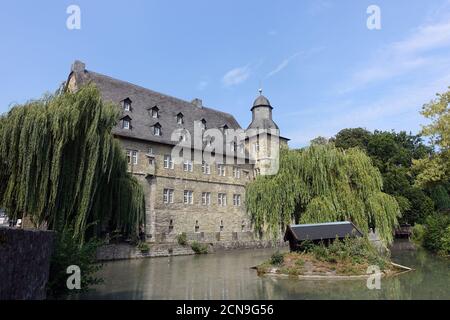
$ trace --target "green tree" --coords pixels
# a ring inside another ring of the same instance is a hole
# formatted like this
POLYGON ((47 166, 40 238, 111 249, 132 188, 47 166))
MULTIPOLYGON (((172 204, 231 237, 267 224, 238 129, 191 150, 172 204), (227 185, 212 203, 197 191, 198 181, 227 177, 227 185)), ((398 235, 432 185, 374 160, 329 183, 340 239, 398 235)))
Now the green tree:
POLYGON ((346 149, 357 147, 363 150, 366 150, 372 133, 362 128, 350 128, 348 129, 344 129, 339 132, 334 139, 336 147, 346 149))
POLYGON ((49 229, 58 231, 73 230, 73 237, 82 245, 86 236, 98 235, 105 230, 119 230, 125 234, 136 235, 140 224, 144 224, 144 198, 142 189, 137 180, 127 172, 127 162, 118 141, 113 138, 111 131, 118 120, 119 107, 102 101, 99 91, 93 86, 89 85, 74 93, 62 92, 12 108, 7 115, 0 117, 0 206, 6 208, 10 218, 15 219, 27 216, 37 225, 47 224, 49 229))
POLYGON ((282 149, 280 156, 280 170, 276 176, 260 176, 247 186, 246 201, 247 208, 258 231, 269 231, 272 237, 277 237, 283 228, 292 222, 311 223, 350 220, 356 224, 363 232, 368 233, 369 227, 377 228, 382 238, 387 242, 392 241, 392 230, 396 226, 399 215, 399 207, 395 198, 382 192, 382 178, 378 169, 373 166, 371 160, 359 149, 350 149, 344 152, 331 144, 326 145, 315 145, 305 149, 297 150, 282 149))
POLYGON ((424 105, 421 114, 428 119, 431 123, 423 127, 422 134, 430 138, 431 143, 437 150, 433 156, 414 161, 414 167, 418 174, 416 178, 416 185, 420 186, 424 186, 440 182, 446 182, 450 180, 450 110, 449 106, 450 102, 450 89, 442 94, 437 94, 437 98, 424 105))

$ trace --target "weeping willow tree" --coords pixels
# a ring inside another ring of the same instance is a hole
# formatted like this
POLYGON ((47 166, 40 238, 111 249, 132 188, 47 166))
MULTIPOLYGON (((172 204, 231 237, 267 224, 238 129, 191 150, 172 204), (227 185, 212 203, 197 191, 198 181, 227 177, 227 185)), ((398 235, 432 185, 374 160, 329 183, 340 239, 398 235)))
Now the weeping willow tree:
POLYGON ((367 234, 370 228, 376 228, 383 240, 390 243, 393 239, 392 232, 397 223, 400 213, 398 205, 394 198, 382 192, 382 178, 378 169, 373 166, 369 157, 362 151, 358 149, 351 149, 344 151, 335 147, 331 144, 325 145, 316 145, 300 150, 290 150, 283 148, 280 153, 280 169, 276 176, 260 176, 247 186, 246 201, 247 209, 251 216, 257 231, 262 232, 268 232, 273 238, 277 238, 286 225, 293 223, 315 223, 350 220, 367 234))
POLYGON ((103 230, 116 230, 132 236, 138 232, 139 225, 144 223, 144 198, 142 189, 137 180, 127 172, 127 163, 118 141, 113 138, 111 131, 119 116, 119 107, 103 102, 97 89, 90 84, 75 92, 60 92, 13 108, 5 115, 0 118, 0 206, 6 209, 11 219, 29 217, 35 225, 47 224, 50 229, 58 231, 73 230, 73 234, 82 244, 86 236, 97 235, 103 230))

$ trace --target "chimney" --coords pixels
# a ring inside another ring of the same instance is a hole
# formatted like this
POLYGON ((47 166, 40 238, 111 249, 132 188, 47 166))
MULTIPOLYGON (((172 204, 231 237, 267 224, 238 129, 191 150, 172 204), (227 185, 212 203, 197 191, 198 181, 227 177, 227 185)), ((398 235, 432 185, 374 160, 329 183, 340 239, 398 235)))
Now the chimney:
POLYGON ((190 102, 196 106, 196 107, 201 108, 203 107, 202 102, 202 100, 197 98, 196 98, 190 102))
POLYGON ((81 73, 85 71, 85 64, 82 62, 78 60, 77 60, 72 64, 71 71, 77 73, 81 73))

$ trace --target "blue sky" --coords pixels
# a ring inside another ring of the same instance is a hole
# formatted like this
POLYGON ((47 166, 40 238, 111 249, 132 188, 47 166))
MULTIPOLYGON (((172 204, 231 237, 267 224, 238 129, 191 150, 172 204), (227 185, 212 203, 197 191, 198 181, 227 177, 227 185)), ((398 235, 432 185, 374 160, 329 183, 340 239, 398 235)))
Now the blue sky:
POLYGON ((351 0, 279 1, 196 0, 186 1, 80 1, 36 1, 2 1, 0 13, 0 71, 0 113, 6 112, 13 104, 40 97, 45 92, 54 91, 67 76, 72 62, 76 59, 84 61, 89 69, 187 100, 200 97, 205 105, 232 113, 244 128, 251 120, 250 106, 257 95, 260 82, 274 109, 274 119, 280 127, 283 135, 292 139, 291 146, 304 146, 313 138, 320 135, 330 137, 343 128, 360 126, 372 129, 419 131, 424 120, 419 113, 422 105, 450 86, 450 0, 410 1, 351 0), (366 25, 368 5, 377 4, 381 10, 382 30, 369 30, 366 25), (74 4, 81 8, 81 30, 66 29, 67 7, 74 4))

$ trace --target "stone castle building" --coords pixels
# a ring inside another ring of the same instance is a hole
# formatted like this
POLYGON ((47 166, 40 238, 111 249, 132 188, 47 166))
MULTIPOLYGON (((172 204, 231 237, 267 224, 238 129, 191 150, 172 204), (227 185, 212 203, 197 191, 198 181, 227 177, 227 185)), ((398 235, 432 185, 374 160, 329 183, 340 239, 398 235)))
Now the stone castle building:
POLYGON ((145 193, 146 211, 146 222, 145 231, 147 240, 151 242, 169 242, 176 241, 177 234, 186 233, 188 239, 207 242, 240 241, 247 241, 255 239, 250 216, 245 207, 245 187, 257 174, 271 174, 276 172, 278 161, 277 154, 280 144, 287 145, 288 139, 279 136, 279 129, 272 119, 272 105, 262 94, 255 100, 251 111, 253 116, 251 123, 245 131, 231 114, 205 107, 199 99, 188 102, 94 72, 87 70, 82 62, 76 61, 73 65, 67 81, 67 89, 74 90, 86 83, 94 83, 101 92, 103 99, 117 103, 122 109, 121 119, 113 130, 113 134, 121 143, 127 156, 130 170, 142 184, 145 193), (175 159, 172 152, 178 144, 188 148, 182 150, 180 158, 175 159), (234 138, 229 142, 226 137, 237 131, 245 133, 245 137, 234 138), (200 132, 200 144, 191 141, 200 132), (218 131, 224 138, 218 144, 216 140, 218 131), (206 159, 205 152, 209 152, 213 157, 206 159))

